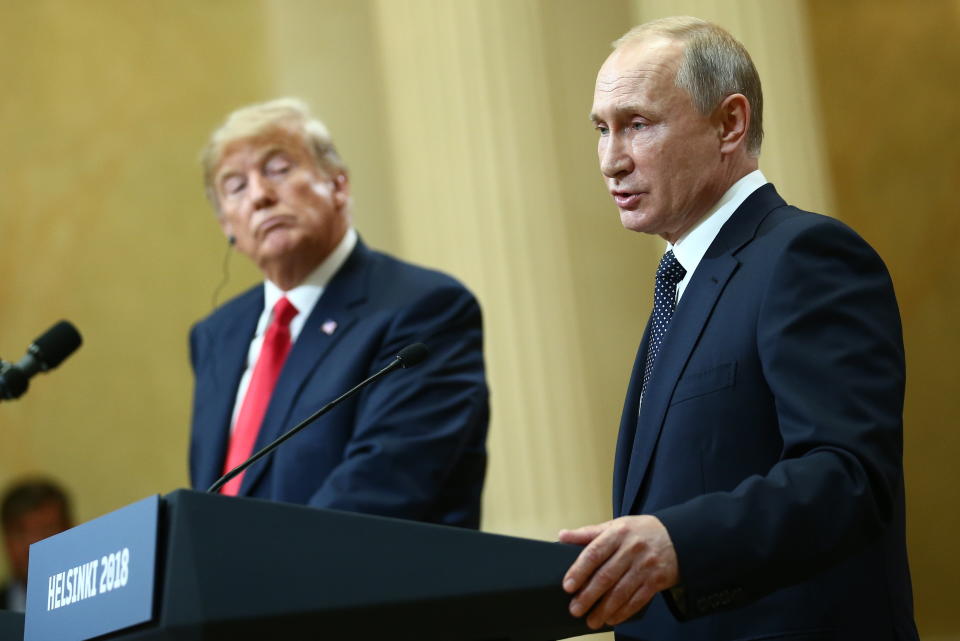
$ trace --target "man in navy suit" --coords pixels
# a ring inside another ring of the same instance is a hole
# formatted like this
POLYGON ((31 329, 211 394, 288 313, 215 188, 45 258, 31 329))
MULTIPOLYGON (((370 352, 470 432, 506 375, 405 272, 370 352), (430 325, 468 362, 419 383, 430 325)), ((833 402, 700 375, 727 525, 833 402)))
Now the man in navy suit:
POLYGON ((366 247, 351 225, 349 177, 326 129, 299 100, 282 99, 238 109, 213 135, 203 155, 206 189, 228 241, 257 265, 266 280, 218 308, 191 330, 190 345, 195 381, 190 458, 191 483, 199 490, 334 398, 387 365, 408 343, 423 342, 431 352, 422 364, 389 375, 343 403, 225 487, 224 493, 473 528, 479 527, 481 492, 485 475, 488 404, 482 349, 481 313, 477 301, 459 282, 439 272, 417 267, 366 247))
POLYGON ((654 311, 638 353, 623 412, 615 464, 612 521, 561 532, 562 541, 586 546, 563 579, 573 615, 586 617, 592 628, 615 624, 618 639, 721 641, 757 639, 917 640, 905 546, 902 459, 903 350, 899 315, 890 277, 879 256, 841 222, 786 205, 759 170, 762 98, 758 75, 744 47, 718 26, 691 18, 669 18, 636 27, 620 39, 598 73, 593 108, 601 170, 626 229, 662 236, 668 244, 656 278, 654 311))

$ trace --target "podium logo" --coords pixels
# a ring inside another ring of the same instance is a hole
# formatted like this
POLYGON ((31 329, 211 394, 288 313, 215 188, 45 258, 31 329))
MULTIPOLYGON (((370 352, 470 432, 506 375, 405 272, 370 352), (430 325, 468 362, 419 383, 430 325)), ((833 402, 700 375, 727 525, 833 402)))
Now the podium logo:
POLYGON ((130 553, 128 547, 121 550, 55 574, 48 577, 48 590, 47 611, 54 610, 126 586, 129 580, 129 569, 130 553))

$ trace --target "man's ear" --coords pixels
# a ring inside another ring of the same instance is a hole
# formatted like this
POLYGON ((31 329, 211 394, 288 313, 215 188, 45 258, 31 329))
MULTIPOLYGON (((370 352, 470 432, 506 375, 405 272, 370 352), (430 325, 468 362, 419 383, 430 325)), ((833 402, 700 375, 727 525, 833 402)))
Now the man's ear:
POLYGON ((342 210, 349 202, 350 198, 350 185, 348 175, 345 171, 341 171, 334 174, 332 178, 334 190, 333 193, 335 201, 342 210))
POLYGON ((721 102, 714 114, 720 145, 720 153, 731 153, 737 149, 746 146, 746 139, 751 117, 751 109, 748 99, 742 94, 731 94, 721 102))
POLYGON ((226 217, 221 214, 216 217, 220 225, 223 232, 227 239, 229 245, 234 246, 236 242, 236 237, 233 232, 232 227, 228 221, 227 223, 226 217))

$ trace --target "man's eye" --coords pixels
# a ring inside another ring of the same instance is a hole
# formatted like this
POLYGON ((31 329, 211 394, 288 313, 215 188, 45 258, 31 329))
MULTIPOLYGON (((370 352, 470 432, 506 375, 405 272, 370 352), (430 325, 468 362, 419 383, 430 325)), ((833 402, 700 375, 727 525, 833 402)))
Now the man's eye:
POLYGON ((604 125, 596 125, 595 128, 600 134, 602 136, 606 136, 609 132, 609 128, 604 125))
POLYGON ((640 130, 646 128, 646 123, 637 121, 632 123, 632 126, 634 130, 640 130))
POLYGON ((281 175, 286 173, 291 169, 291 165, 286 159, 274 158, 266 165, 266 173, 269 175, 281 175))
POLYGON ((223 181, 222 188, 225 193, 230 195, 239 193, 245 187, 246 181, 239 177, 233 177, 223 181))

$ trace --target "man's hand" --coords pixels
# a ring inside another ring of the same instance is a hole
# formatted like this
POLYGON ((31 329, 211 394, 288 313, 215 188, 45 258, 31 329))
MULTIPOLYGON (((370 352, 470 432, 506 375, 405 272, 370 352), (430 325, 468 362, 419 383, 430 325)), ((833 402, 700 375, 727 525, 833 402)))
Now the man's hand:
POLYGON ((649 515, 623 517, 603 523, 559 532, 560 542, 587 546, 564 576, 563 589, 569 593, 576 593, 570 604, 570 613, 578 617, 588 612, 587 623, 591 629, 598 629, 604 625, 616 625, 628 619, 646 605, 657 592, 675 586, 678 581, 678 564, 674 548, 667 530, 657 518, 649 515))

